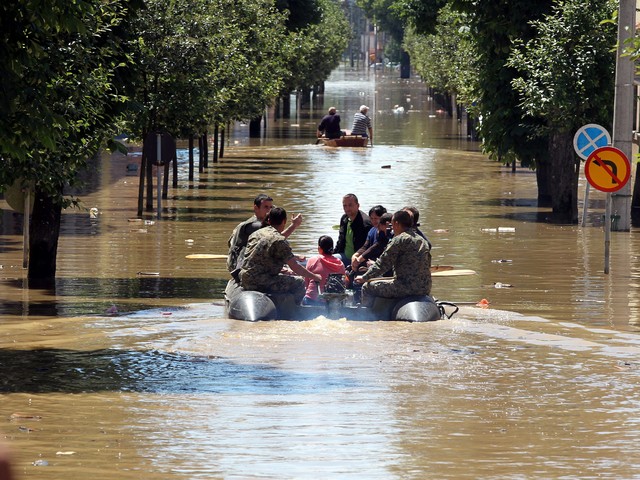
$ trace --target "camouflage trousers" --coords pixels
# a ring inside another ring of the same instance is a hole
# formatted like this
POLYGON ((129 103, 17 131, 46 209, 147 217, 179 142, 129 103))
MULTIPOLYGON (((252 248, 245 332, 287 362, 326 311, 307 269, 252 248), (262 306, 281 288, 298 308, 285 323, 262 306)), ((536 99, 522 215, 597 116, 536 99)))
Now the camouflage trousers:
POLYGON ((431 283, 430 279, 427 288, 417 285, 409 285, 403 282, 399 282, 394 278, 372 280, 364 284, 362 288, 362 304, 368 306, 373 304, 374 297, 395 298, 400 298, 412 295, 430 295, 431 283))
POLYGON ((259 291, 265 293, 289 293, 293 295, 297 304, 300 304, 305 294, 306 290, 304 279, 298 276, 280 274, 276 276, 266 275, 254 278, 242 278, 242 287, 246 290, 250 290, 259 291))

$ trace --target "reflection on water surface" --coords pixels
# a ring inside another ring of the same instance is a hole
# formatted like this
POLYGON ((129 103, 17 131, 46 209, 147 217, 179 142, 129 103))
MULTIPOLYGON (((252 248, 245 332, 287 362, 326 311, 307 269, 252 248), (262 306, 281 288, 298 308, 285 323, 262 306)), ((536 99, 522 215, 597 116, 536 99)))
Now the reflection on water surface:
POLYGON ((0 431, 14 451, 18 473, 26 478, 211 479, 597 478, 634 478, 639 470, 634 448, 638 440, 637 417, 640 410, 638 312, 638 243, 634 232, 613 234, 611 275, 603 275, 603 233, 599 227, 604 199, 592 191, 588 227, 548 225, 536 203, 535 174, 525 170, 512 171, 485 159, 465 136, 463 124, 443 118, 419 81, 338 71, 314 109, 294 113, 294 118, 269 123, 267 138, 252 140, 240 126, 234 129, 224 158, 188 183, 185 153, 181 153, 179 188, 170 190, 160 220, 153 211, 136 220, 137 178, 125 175, 130 158, 106 157, 83 203, 100 211, 96 220, 85 211, 65 212, 59 254, 59 274, 53 286, 27 289, 22 268, 21 218, 10 213, 2 214, 0 257, 0 394, 4 416, 0 431), (319 235, 335 235, 344 193, 356 192, 365 211, 379 202, 392 211, 409 204, 419 207, 422 227, 434 245, 434 264, 472 268, 478 275, 434 279, 434 296, 464 305, 454 319, 424 324, 332 321, 246 323, 224 319, 222 295, 228 274, 223 260, 187 260, 190 253, 226 253, 228 236, 235 225, 250 215, 252 198, 264 190, 291 213, 303 213, 305 221, 290 239, 295 253, 312 255, 319 235), (361 103, 371 106, 376 146, 366 149, 330 149, 314 144, 314 126, 328 105, 336 105, 346 124, 361 103), (491 301, 489 310, 473 307, 483 297, 491 301), (392 113, 393 105, 406 105, 404 115, 392 113))

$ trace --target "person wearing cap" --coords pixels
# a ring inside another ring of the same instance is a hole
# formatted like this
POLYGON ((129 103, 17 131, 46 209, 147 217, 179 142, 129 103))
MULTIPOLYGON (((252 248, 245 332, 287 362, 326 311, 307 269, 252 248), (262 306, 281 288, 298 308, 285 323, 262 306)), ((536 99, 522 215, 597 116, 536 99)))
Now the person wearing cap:
POLYGON ((334 107, 329 107, 328 114, 323 117, 318 127, 317 132, 317 137, 320 138, 324 134, 324 138, 331 139, 340 138, 343 133, 340 128, 340 122, 341 120, 340 115, 337 114, 337 109, 334 107))
POLYGON ((365 137, 369 137, 370 141, 373 142, 373 132, 372 128, 371 119, 367 115, 369 109, 366 105, 362 105, 359 110, 354 116, 353 125, 351 131, 351 135, 357 135, 365 137))

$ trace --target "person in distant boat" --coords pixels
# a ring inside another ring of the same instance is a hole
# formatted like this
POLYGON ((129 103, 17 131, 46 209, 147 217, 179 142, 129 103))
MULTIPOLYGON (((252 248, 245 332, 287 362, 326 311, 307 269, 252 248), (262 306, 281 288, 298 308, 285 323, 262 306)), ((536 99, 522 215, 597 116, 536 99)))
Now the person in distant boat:
POLYGON ((409 212, 412 218, 413 225, 412 227, 416 232, 419 235, 427 241, 431 250, 432 244, 423 232, 419 228, 420 223, 419 222, 419 211, 416 207, 412 206, 406 206, 402 209, 409 212))
MULTIPOLYGON (((263 226, 265 220, 273 205, 273 199, 269 196, 265 194, 260 194, 254 198, 253 207, 254 215, 236 226, 231 235, 228 241, 229 251, 227 259, 227 268, 235 278, 239 272, 239 267, 241 266, 243 255, 249 236, 254 232, 263 226)), ((283 233, 286 239, 301 223, 303 219, 300 213, 292 218, 291 223, 283 233)))
POLYGON ((292 293, 297 304, 301 303, 305 294, 305 282, 302 277, 319 282, 323 279, 321 275, 311 272, 298 263, 283 233, 286 227, 287 217, 286 211, 282 208, 273 206, 267 217, 267 226, 256 231, 249 236, 245 251, 244 260, 239 273, 240 284, 246 290, 259 291, 265 293, 292 293), (280 273, 286 264, 295 275, 280 273))
POLYGON ((318 295, 324 292, 325 287, 329 274, 345 274, 345 267, 340 259, 332 255, 334 244, 333 240, 330 236, 324 235, 318 239, 318 255, 310 258, 307 262, 306 267, 310 272, 319 274, 322 277, 320 282, 309 278, 305 279, 306 291, 303 304, 314 305, 325 303, 318 299, 318 295))
POLYGON ((339 233, 334 254, 340 258, 345 266, 348 267, 355 252, 364 245, 368 233, 371 228, 371 221, 367 214, 361 211, 357 196, 351 193, 344 196, 342 200, 344 214, 341 218, 340 222, 339 233))
POLYGON ((340 115, 338 115, 335 107, 329 107, 328 114, 323 117, 318 127, 317 132, 317 137, 319 138, 323 136, 328 139, 340 138, 343 134, 340 128, 340 122, 341 120, 340 115))
POLYGON ((371 306, 375 297, 398 298, 414 295, 429 295, 431 291, 431 254, 428 242, 413 230, 413 222, 409 213, 403 209, 393 213, 392 222, 394 236, 389 242, 383 253, 365 273, 355 278, 355 284, 364 284, 362 290, 362 305, 371 306), (394 277, 388 278, 378 278, 391 269, 394 277))
POLYGON ((365 137, 369 137, 370 141, 373 142, 373 132, 372 128, 371 119, 367 115, 369 109, 366 105, 362 105, 359 110, 354 116, 353 125, 351 130, 351 134, 365 137))

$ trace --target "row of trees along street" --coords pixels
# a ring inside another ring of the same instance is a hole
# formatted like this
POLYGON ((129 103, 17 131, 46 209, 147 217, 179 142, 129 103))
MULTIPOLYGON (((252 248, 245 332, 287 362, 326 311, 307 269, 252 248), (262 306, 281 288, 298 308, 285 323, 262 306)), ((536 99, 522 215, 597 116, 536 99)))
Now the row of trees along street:
MULTIPOLYGON (((453 105, 479 120, 478 134, 485 152, 492 158, 515 166, 515 161, 536 171, 539 205, 552 207, 551 222, 577 223, 577 187, 581 164, 572 147, 573 133, 585 123, 598 123, 611 130, 613 113, 617 2, 608 0, 512 0, 503 3, 490 0, 334 0, 115 0, 49 1, 24 0, 0 4, 0 74, 3 80, 0 108, 0 190, 18 182, 33 183, 35 196, 30 238, 29 279, 54 278, 61 210, 79 201, 66 194, 90 159, 114 136, 125 131, 132 138, 143 139, 148 132, 164 131, 178 138, 201 138, 211 129, 223 129, 230 121, 258 119, 267 107, 295 92, 318 90, 357 36, 348 25, 359 5, 377 30, 387 34, 385 57, 402 62, 401 76, 410 74, 409 61, 428 86, 449 97, 453 105)), ((627 47, 632 60, 640 56, 640 47, 634 42, 627 47)), ((375 45, 376 55, 384 46, 375 45)))
MULTIPOLYGON (((582 165, 573 148, 573 135, 583 125, 596 122, 611 131, 613 121, 617 31, 617 0, 554 0, 497 2, 490 0, 362 0, 365 11, 381 28, 391 32, 407 53, 416 71, 431 88, 448 96, 454 105, 465 108, 470 115, 480 120, 478 130, 484 152, 492 158, 515 167, 517 162, 536 171, 539 206, 553 208, 549 220, 555 223, 578 223, 578 181, 582 165)), ((635 38, 626 47, 630 59, 635 61, 640 53, 640 43, 635 38)), ((640 186, 636 180, 633 211, 640 212, 640 186)), ((633 27, 635 19, 627 19, 633 27)))
POLYGON ((332 0, 279 0, 275 3, 268 0, 117 0, 47 1, 24 0, 0 4, 0 76, 3 80, 0 101, 0 190, 19 182, 33 185, 35 200, 30 227, 28 279, 54 279, 62 208, 80 204, 78 199, 66 193, 78 180, 78 174, 107 142, 121 132, 142 140, 148 132, 164 131, 178 138, 200 137, 211 127, 223 126, 231 121, 256 119, 277 97, 322 83, 337 65, 349 41, 349 25, 339 4, 332 0))

